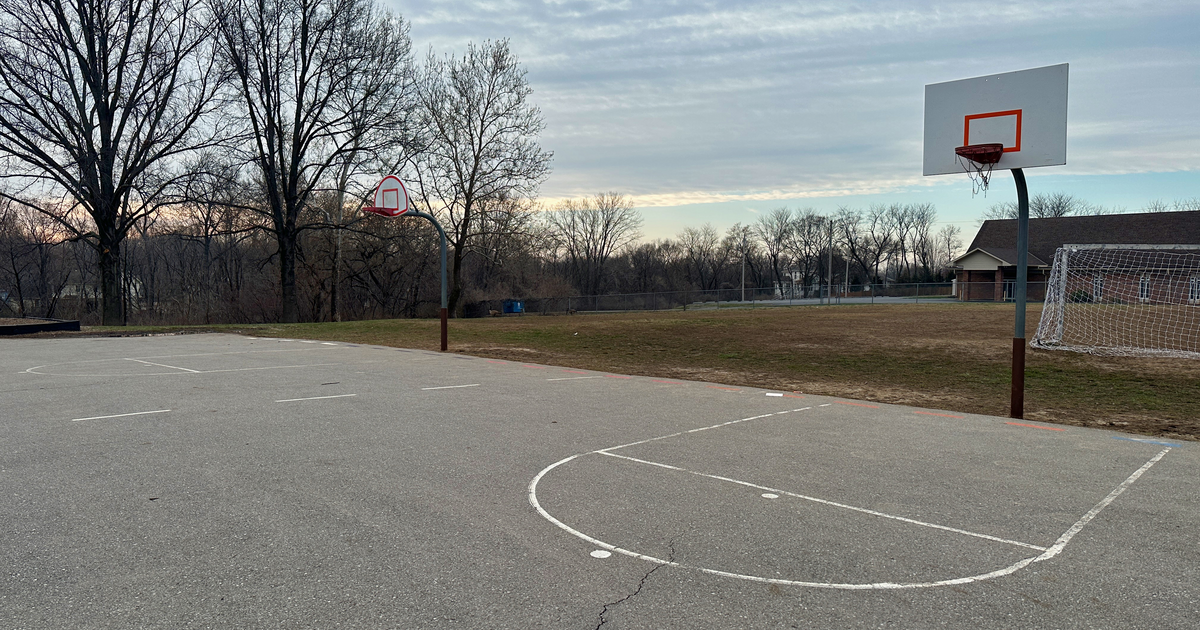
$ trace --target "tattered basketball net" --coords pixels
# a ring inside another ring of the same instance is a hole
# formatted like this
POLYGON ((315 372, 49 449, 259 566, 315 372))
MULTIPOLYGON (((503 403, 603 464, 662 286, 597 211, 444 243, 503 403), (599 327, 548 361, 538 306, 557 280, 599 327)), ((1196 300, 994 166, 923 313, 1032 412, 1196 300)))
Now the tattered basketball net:
POLYGON ((973 186, 973 195, 982 191, 986 194, 989 184, 993 166, 999 161, 1003 153, 1004 147, 1001 143, 972 144, 955 148, 956 160, 970 176, 973 186))

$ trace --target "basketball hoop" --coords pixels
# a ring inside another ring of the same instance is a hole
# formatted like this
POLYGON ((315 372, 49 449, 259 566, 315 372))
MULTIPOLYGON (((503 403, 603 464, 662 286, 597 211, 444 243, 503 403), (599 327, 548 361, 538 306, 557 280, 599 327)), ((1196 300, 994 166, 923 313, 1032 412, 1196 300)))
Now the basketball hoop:
POLYGON ((386 217, 398 217, 414 210, 410 205, 406 189, 399 178, 389 175, 383 179, 376 189, 374 197, 374 205, 362 207, 363 211, 386 217))
POLYGON ((973 187, 973 195, 982 191, 986 195, 993 166, 999 161, 1004 152, 1004 146, 1001 142, 960 146, 955 149, 956 159, 965 172, 970 176, 973 187))

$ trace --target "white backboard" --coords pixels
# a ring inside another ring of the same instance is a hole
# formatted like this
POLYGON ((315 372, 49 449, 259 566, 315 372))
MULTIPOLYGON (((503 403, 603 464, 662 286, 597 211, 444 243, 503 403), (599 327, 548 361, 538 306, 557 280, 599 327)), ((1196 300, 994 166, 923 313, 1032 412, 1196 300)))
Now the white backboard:
POLYGON ((927 85, 925 89, 923 175, 964 173, 964 168, 955 152, 956 148, 967 144, 1003 143, 1004 151, 994 169, 1006 169, 1061 165, 1066 164, 1068 64, 1057 65, 927 85))
POLYGON ((363 210, 384 216, 393 217, 402 215, 409 211, 409 200, 406 189, 400 179, 392 174, 382 179, 375 192, 373 206, 364 207, 363 210))

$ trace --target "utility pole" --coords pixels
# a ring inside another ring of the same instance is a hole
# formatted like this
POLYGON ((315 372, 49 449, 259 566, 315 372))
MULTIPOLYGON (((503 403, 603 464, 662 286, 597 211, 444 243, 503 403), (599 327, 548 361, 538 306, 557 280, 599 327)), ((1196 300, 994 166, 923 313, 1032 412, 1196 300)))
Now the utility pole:
POLYGON ((745 274, 746 252, 745 247, 743 247, 742 267, 741 272, 741 301, 745 303, 745 274))
POLYGON ((849 278, 850 262, 849 257, 847 254, 845 257, 845 265, 844 288, 843 295, 848 298, 849 296, 849 278))
POLYGON ((829 222, 828 256, 827 273, 827 288, 829 300, 828 303, 832 306, 832 272, 833 250, 833 221, 830 217, 829 222))

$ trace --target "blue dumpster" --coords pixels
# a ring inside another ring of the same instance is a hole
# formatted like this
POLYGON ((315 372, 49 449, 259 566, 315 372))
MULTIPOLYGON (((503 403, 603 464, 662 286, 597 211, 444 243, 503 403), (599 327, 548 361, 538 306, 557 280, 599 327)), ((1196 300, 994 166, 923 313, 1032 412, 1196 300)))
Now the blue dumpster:
POLYGON ((524 313, 524 308, 523 301, 519 300, 505 300, 503 304, 503 313, 508 314, 517 314, 524 313))

